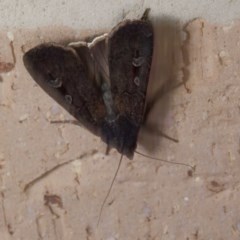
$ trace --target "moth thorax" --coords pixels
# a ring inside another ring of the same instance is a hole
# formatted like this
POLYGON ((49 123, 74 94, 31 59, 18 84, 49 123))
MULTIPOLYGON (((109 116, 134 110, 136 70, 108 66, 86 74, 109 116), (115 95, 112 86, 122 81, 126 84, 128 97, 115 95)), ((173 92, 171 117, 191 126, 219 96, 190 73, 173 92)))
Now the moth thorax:
POLYGON ((117 119, 117 115, 114 108, 114 105, 112 97, 111 89, 108 83, 104 82, 101 87, 102 91, 103 98, 107 113, 107 115, 106 119, 111 122, 116 120, 117 119))

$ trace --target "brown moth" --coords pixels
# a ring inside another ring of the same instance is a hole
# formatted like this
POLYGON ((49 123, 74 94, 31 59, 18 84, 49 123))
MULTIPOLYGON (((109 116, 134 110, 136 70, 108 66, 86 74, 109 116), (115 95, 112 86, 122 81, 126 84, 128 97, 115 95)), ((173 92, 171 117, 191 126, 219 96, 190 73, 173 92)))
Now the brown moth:
POLYGON ((70 113, 82 125, 94 134, 100 137, 107 144, 108 148, 115 148, 120 153, 132 159, 136 148, 138 135, 140 128, 143 123, 147 89, 153 51, 153 29, 151 24, 147 19, 147 13, 139 20, 127 20, 122 22, 112 29, 110 33, 96 38, 91 43, 81 42, 64 46, 53 43, 47 43, 37 46, 25 53, 23 60, 26 68, 32 77, 42 89, 70 113))

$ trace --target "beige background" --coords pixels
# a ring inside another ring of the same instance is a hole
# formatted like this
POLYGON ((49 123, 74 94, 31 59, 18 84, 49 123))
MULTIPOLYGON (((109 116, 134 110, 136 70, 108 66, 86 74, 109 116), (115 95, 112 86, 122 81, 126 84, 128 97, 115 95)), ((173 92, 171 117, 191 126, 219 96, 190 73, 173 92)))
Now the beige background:
POLYGON ((158 239, 203 240, 207 239, 220 240, 240 238, 240 136, 239 131, 240 109, 239 99, 240 93, 239 79, 240 73, 240 23, 238 19, 240 8, 239 1, 107 1, 13 1, 5 0, 0 2, 0 37, 1 41, 0 58, 0 239, 70 239, 102 239, 107 240, 130 239, 158 239), (153 96, 156 91, 164 85, 169 86, 171 90, 160 97, 149 118, 149 123, 154 123, 156 128, 179 140, 179 144, 142 131, 139 138, 138 150, 151 156, 157 156, 167 160, 196 165, 196 171, 192 176, 187 167, 166 164, 135 155, 134 160, 130 161, 125 158, 103 212, 100 224, 97 228, 97 222, 100 208, 116 169, 120 155, 113 149, 108 157, 104 155, 107 146, 85 129, 69 124, 51 124, 49 121, 71 119, 69 115, 42 91, 32 80, 24 68, 22 62, 23 52, 40 43, 51 41, 65 43, 107 31, 125 18, 138 18, 147 6, 151 8, 150 18, 154 25, 155 35, 154 55, 149 86, 148 97, 153 96), (187 81, 187 86, 172 87, 183 81, 187 81))

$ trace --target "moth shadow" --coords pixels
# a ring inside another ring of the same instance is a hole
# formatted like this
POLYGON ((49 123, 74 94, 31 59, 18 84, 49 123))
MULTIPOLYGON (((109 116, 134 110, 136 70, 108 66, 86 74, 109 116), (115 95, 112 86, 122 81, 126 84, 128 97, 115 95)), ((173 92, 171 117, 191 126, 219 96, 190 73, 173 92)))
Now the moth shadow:
POLYGON ((172 128, 174 124, 174 120, 171 119, 169 112, 172 99, 175 92, 174 89, 182 85, 179 79, 179 74, 182 70, 182 51, 181 28, 176 19, 166 17, 157 19, 154 25, 154 49, 149 82, 146 101, 150 106, 149 114, 146 116, 146 120, 140 131, 138 142, 140 144, 149 152, 154 152, 161 147, 161 141, 172 141, 163 136, 164 135, 177 139, 177 132, 172 132, 172 128), (171 133, 167 130, 171 127, 171 133))

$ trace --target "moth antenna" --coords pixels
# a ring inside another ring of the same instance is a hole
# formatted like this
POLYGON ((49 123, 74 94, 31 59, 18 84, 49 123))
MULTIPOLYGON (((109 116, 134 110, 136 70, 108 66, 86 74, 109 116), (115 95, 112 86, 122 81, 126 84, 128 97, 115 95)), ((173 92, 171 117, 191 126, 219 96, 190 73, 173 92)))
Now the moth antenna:
POLYGON ((120 160, 116 171, 110 186, 106 196, 101 206, 100 212, 99 214, 97 226, 99 226, 100 221, 103 209, 106 202, 109 196, 111 191, 117 175, 119 171, 122 161, 123 157, 123 153, 120 158, 120 160))
POLYGON ((180 165, 188 167, 190 167, 194 172, 196 168, 196 166, 191 166, 193 165, 178 162, 170 161, 162 159, 149 156, 144 154, 137 151, 134 152, 144 157, 149 158, 155 160, 161 161, 167 163, 173 164, 180 165))

